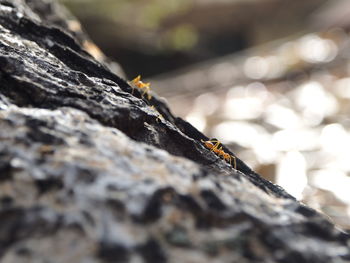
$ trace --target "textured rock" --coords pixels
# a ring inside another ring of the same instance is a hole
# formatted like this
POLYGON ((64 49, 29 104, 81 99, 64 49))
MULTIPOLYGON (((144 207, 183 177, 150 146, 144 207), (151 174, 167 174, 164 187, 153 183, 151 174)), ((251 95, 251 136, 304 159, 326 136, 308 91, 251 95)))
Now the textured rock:
POLYGON ((51 16, 40 14, 51 1, 12 1, 0 1, 0 232, 0 262, 222 262, 345 262, 350 259, 349 236, 337 229, 321 215, 297 202, 281 188, 263 179, 239 160, 237 170, 204 147, 200 141, 207 138, 186 122, 173 116, 164 102, 155 95, 149 100, 125 81, 111 72, 107 66, 98 62, 82 49, 79 40, 51 16))

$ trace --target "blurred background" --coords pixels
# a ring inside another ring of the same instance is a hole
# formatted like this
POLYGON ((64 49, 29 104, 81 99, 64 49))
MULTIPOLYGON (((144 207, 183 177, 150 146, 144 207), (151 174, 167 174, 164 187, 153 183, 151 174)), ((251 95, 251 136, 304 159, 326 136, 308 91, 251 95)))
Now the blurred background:
POLYGON ((174 114, 183 117, 208 136, 218 138, 252 168, 269 180, 279 184, 299 200, 330 217, 333 222, 344 229, 350 230, 350 26, 350 1, 342 0, 169 0, 60 0, 80 21, 84 29, 105 55, 120 64, 127 80, 139 74, 152 83, 152 90, 166 98, 174 114))

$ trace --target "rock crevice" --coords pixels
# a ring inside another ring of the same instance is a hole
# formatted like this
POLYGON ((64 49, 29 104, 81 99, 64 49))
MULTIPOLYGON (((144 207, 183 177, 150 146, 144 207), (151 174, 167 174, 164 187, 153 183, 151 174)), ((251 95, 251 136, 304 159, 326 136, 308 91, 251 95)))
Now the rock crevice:
MULTIPOLYGON (((345 262, 350 259, 349 238, 344 232, 338 230, 321 215, 298 202, 281 188, 263 179, 238 159, 237 170, 206 148, 200 141, 208 139, 188 123, 174 116, 164 102, 154 93, 150 99, 109 70, 107 65, 97 61, 82 48, 79 34, 69 31, 56 4, 50 1, 16 0, 10 3, 0 0, 0 223, 0 262, 263 262, 345 262)), ((223 146, 226 153, 234 154, 223 146)))

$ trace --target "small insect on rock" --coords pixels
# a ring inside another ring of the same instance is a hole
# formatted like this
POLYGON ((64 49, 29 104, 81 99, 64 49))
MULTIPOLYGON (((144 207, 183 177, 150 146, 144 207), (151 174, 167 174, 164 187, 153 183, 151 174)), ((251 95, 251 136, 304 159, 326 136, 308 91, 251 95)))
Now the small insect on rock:
POLYGON ((152 97, 150 93, 150 83, 145 83, 141 81, 141 75, 138 75, 138 76, 129 82, 129 83, 132 87, 134 89, 135 87, 143 91, 142 96, 147 95, 147 99, 150 100, 152 97))
POLYGON ((205 146, 207 148, 214 152, 214 153, 220 157, 222 157, 225 161, 229 162, 231 166, 235 169, 237 168, 236 161, 236 157, 227 153, 222 149, 221 142, 216 139, 212 139, 207 141, 201 140, 201 141, 205 146), (233 160, 233 164, 232 166, 232 162, 233 160))
POLYGON ((158 111, 153 104, 150 108, 155 112, 157 116, 156 121, 159 122, 163 120, 164 120, 164 118, 162 114, 158 112, 158 111))

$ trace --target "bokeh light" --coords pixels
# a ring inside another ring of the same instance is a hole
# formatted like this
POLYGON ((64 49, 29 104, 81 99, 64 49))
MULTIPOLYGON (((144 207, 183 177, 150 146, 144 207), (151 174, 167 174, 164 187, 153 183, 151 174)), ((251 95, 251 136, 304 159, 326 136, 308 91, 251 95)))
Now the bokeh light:
MULTIPOLYGON (((200 71, 203 77, 194 84, 189 84, 192 89, 184 96, 175 97, 169 102, 176 108, 177 102, 187 103, 191 109, 185 114, 192 124, 211 137, 218 138, 227 145, 242 159, 262 175, 283 187, 298 199, 318 210, 328 214, 339 226, 350 230, 350 198, 348 192, 350 188, 350 118, 348 114, 350 110, 350 73, 347 69, 350 62, 350 56, 344 57, 345 50, 350 51, 350 37, 345 37, 343 31, 340 39, 338 34, 329 34, 337 39, 327 39, 317 33, 308 34, 265 48, 261 56, 260 49, 252 50, 240 56, 231 56, 191 70, 187 70, 186 74, 200 71), (196 90, 211 90, 196 98, 189 95, 200 93, 196 90), (200 105, 206 105, 203 110, 200 105), (202 118, 193 114, 200 114, 202 118)), ((164 85, 165 81, 157 84, 164 85)), ((172 76, 167 79, 171 82, 172 76)))

